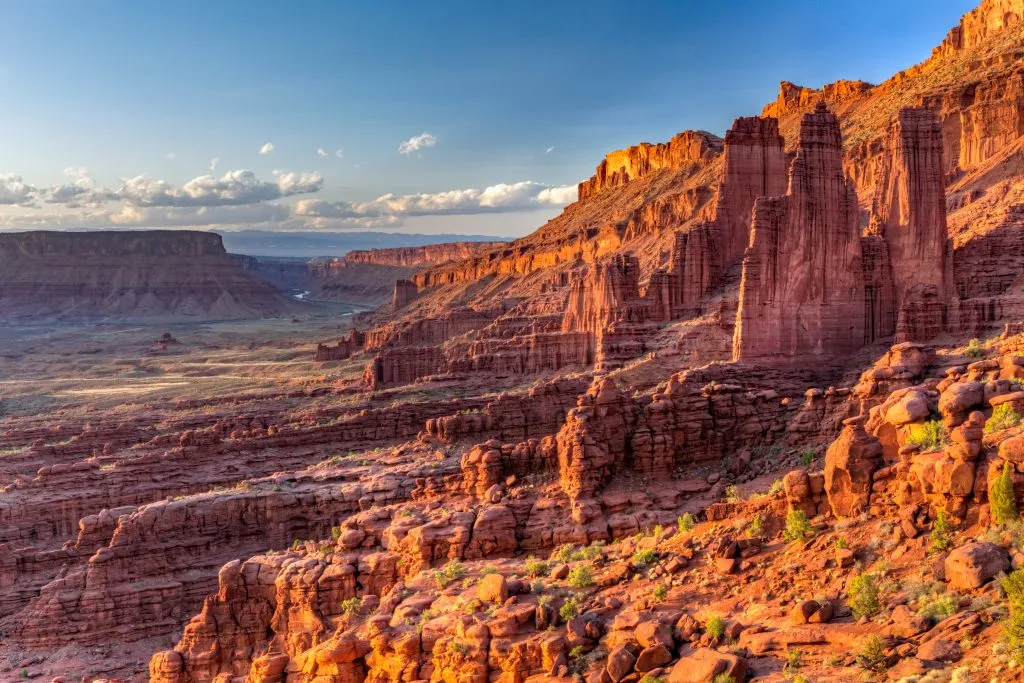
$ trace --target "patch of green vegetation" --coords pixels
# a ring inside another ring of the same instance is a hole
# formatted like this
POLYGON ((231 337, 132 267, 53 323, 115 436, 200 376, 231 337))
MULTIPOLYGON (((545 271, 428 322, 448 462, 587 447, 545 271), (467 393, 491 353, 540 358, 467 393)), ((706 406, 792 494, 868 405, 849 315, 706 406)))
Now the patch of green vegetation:
POLYGON ((573 596, 564 601, 559 610, 559 615, 563 622, 567 622, 576 617, 580 612, 580 606, 577 598, 573 596))
POLYGON ((435 571, 433 575, 435 583, 439 589, 444 589, 451 583, 462 580, 466 577, 467 571, 466 567, 459 562, 453 561, 447 564, 443 569, 435 571))
POLYGON ((888 668, 888 659, 885 654, 885 642, 877 635, 871 635, 855 656, 858 665, 864 669, 873 673, 884 673, 888 668))
POLYGON ((803 510, 794 508, 789 511, 786 520, 786 527, 783 533, 783 538, 789 542, 802 541, 809 537, 814 535, 814 530, 809 521, 807 515, 803 510))
POLYGON ((803 467, 808 468, 813 464, 817 457, 817 453, 812 449, 805 449, 801 454, 801 463, 803 467))
POLYGON ((907 440, 907 444, 919 447, 924 452, 930 452, 939 450, 947 445, 950 441, 948 432, 940 419, 933 419, 918 425, 911 425, 911 433, 907 440))
POLYGON ((962 355, 977 359, 983 358, 986 354, 986 350, 980 339, 974 338, 969 341, 962 355))
POLYGON ((992 520, 998 525, 1003 526, 1016 522, 1019 518, 1014 485, 1013 473, 1009 462, 1005 462, 1001 474, 996 477, 989 489, 988 495, 992 520))
POLYGON ((735 679, 730 675, 726 673, 716 675, 712 682, 713 683, 736 683, 735 679))
POLYGON ((954 545, 953 536, 954 527, 947 517, 944 510, 939 509, 936 517, 933 523, 930 538, 930 551, 933 553, 942 553, 951 549, 954 545))
POLYGON ((1019 425, 1024 420, 1024 416, 1014 410, 1011 404, 1007 403, 999 404, 993 411, 993 414, 985 424, 984 431, 989 434, 1005 430, 1019 425))
POLYGON ((881 608, 878 585, 874 576, 868 573, 861 573, 851 578, 847 586, 847 593, 849 605, 855 618, 872 618, 880 612, 881 608))
POLYGON ((343 529, 339 526, 331 526, 331 536, 333 540, 337 541, 340 537, 343 529))
POLYGON ((690 512, 685 513, 677 519, 677 525, 680 533, 686 533, 693 530, 695 526, 695 521, 694 517, 690 512))
POLYGON ((769 489, 768 494, 773 496, 784 491, 784 484, 782 478, 774 480, 769 489))
POLYGON ((745 532, 749 538, 763 538, 766 532, 764 516, 760 513, 756 513, 752 520, 747 524, 745 532))
POLYGON ((548 563, 531 555, 526 558, 524 565, 524 569, 529 576, 534 577, 543 577, 548 575, 549 571, 549 567, 548 563))
POLYGON ((738 486, 734 485, 730 485, 725 488, 724 497, 725 495, 725 502, 730 503, 738 503, 742 501, 742 497, 739 490, 738 486))
POLYGON ((342 613, 349 615, 356 614, 359 610, 361 606, 361 599, 357 597, 352 597, 342 601, 341 606, 342 613))
POLYGON ((1001 585, 1006 595, 1009 610, 1009 614, 1002 626, 1008 647, 1018 661, 1024 660, 1024 571, 1018 570, 1013 572, 1002 580, 1001 585))
POLYGON ((639 550, 632 556, 632 561, 635 566, 642 569, 653 563, 657 558, 657 553, 651 549, 645 549, 639 550))
POLYGON ((659 584, 654 590, 652 594, 653 597, 656 602, 663 602, 668 596, 669 591, 667 586, 663 584, 659 584))
POLYGON ((591 567, 586 564, 580 564, 571 569, 567 578, 567 581, 570 586, 577 589, 587 588, 593 585, 593 575, 591 567))
POLYGON ((714 639, 719 640, 724 636, 726 625, 725 619, 718 615, 711 615, 706 621, 704 625, 705 632, 714 639))

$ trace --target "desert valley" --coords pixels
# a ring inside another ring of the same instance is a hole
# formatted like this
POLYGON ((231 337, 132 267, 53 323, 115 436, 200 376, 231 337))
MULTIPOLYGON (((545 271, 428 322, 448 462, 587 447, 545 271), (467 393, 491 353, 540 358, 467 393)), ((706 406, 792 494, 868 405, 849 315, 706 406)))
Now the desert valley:
POLYGON ((195 683, 694 683, 899 681, 903 683, 1024 682, 1024 260, 1024 0, 983 0, 918 64, 878 84, 845 80, 810 89, 786 81, 759 116, 739 116, 723 137, 699 129, 608 153, 562 213, 523 238, 353 250, 335 258, 279 258, 228 253, 221 235, 199 230, 0 231, 0 681, 195 683))

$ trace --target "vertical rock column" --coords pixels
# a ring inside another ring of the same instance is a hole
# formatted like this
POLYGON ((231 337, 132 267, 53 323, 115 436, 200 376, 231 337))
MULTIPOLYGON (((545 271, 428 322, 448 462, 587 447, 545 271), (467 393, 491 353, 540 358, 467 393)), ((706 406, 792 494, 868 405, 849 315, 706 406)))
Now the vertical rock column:
POLYGON ((952 251, 946 225, 945 192, 942 127, 937 115, 928 109, 906 108, 900 111, 890 130, 886 154, 882 157, 872 210, 872 226, 886 240, 891 265, 896 315, 896 341, 923 341, 936 336, 947 327, 947 308, 952 296, 952 251))
POLYGON ((865 335, 865 303, 860 234, 857 225, 856 192, 842 170, 842 146, 838 119, 821 104, 811 113, 805 114, 801 123, 797 153, 790 169, 788 194, 781 197, 760 197, 755 202, 749 246, 745 253, 734 343, 734 358, 741 361, 756 358, 811 359, 843 355, 863 346, 865 335))

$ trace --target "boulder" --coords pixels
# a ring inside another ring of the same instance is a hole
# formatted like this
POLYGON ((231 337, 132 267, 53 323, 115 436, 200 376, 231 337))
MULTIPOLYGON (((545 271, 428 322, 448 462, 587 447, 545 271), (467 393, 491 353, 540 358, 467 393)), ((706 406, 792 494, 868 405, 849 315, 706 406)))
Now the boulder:
POLYGON ((1008 569, 1010 565, 1009 557, 1004 549, 992 543, 973 541, 950 552, 944 563, 945 577, 951 588, 962 591, 977 589, 992 579, 995 575, 1008 569))

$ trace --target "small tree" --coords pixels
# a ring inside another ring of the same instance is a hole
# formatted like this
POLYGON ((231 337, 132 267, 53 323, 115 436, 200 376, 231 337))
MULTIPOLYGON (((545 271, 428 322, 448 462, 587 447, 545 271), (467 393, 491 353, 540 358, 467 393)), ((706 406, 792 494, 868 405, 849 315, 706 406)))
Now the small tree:
POLYGON ((856 660, 859 665, 866 670, 876 673, 883 673, 888 667, 888 662, 884 651, 885 647, 884 641, 877 635, 872 635, 867 640, 862 648, 856 655, 856 660))
POLYGON ((993 482, 989 490, 989 497, 990 509, 993 521, 998 525, 1005 525, 1018 520, 1018 511, 1014 486, 1013 476, 1010 463, 1005 461, 1001 475, 1000 473, 993 482))
POLYGON ((851 578, 847 587, 847 591, 850 608, 854 616, 859 619, 864 617, 871 618, 877 615, 881 608, 877 587, 874 577, 867 573, 862 573, 851 578))

